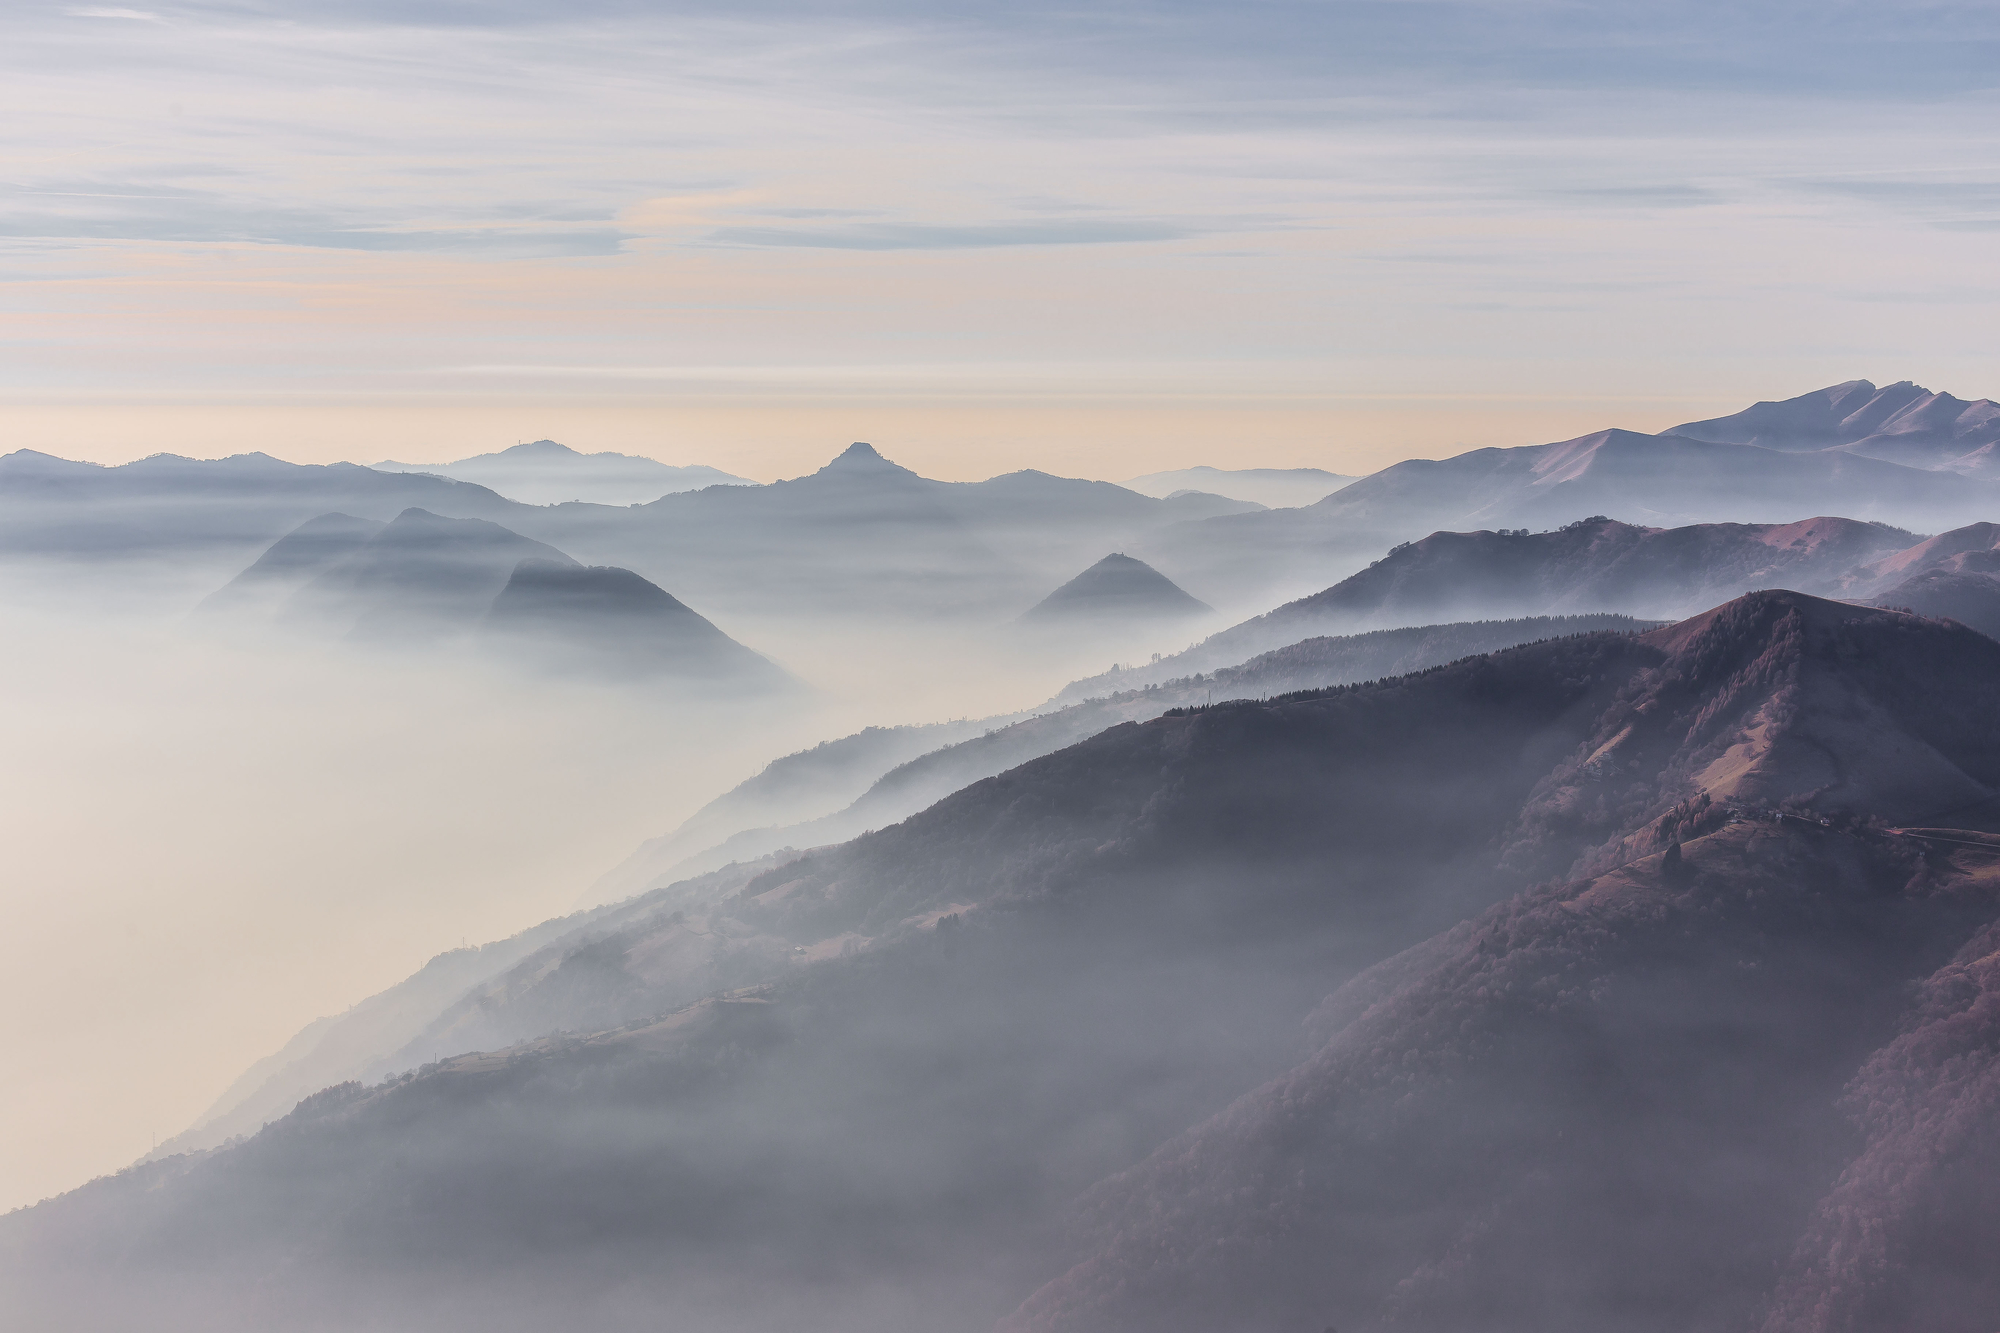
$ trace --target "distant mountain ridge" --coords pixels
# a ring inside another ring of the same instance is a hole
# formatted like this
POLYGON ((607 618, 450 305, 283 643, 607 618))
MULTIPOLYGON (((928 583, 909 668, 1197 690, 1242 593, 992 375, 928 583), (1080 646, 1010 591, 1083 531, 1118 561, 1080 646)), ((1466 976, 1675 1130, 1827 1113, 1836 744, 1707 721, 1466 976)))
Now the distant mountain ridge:
POLYGON ((308 518, 331 511, 380 522, 413 505, 444 516, 492 520, 594 566, 628 568, 719 614, 794 615, 825 608, 935 622, 943 614, 992 623, 1016 616, 1052 585, 1113 548, 1148 563, 1191 595, 1236 615, 1329 586, 1384 547, 1440 530, 1552 528, 1598 513, 1642 526, 1675 527, 1701 522, 1789 523, 1816 514, 1838 514, 1921 532, 1939 532, 2000 514, 2000 482, 1981 474, 1991 404, 1861 381, 1687 427, 1717 439, 1610 429, 1562 442, 1399 462, 1300 508, 1260 509, 1253 503, 1188 491, 1163 500, 1110 484, 1024 471, 970 483, 931 482, 858 445, 814 473, 766 485, 709 486, 622 508, 584 503, 525 506, 468 483, 352 467, 302 468, 258 455, 222 460, 153 459, 108 470, 19 451, 0 461, 0 549, 15 555, 218 558, 229 549, 261 549, 308 518), (1843 438, 1809 449, 1809 429, 1830 429, 1843 438))
POLYGON ((563 552, 484 520, 446 518, 412 507, 385 524, 334 514, 310 520, 283 538, 199 607, 208 624, 275 627, 337 636, 358 644, 405 648, 451 643, 478 644, 520 662, 558 673, 635 679, 649 677, 730 684, 734 688, 761 690, 788 684, 785 674, 660 588, 628 569, 584 566, 563 552))
MULTIPOLYGON (((1303 508, 1215 518, 1169 529, 1132 547, 1133 554, 1193 580, 1215 598, 1296 597, 1302 583, 1323 585, 1351 571, 1363 552, 1440 530, 1551 528, 1597 514, 1644 526, 1675 527, 1704 522, 1773 523, 1832 513, 1927 533, 1958 527, 2000 514, 2000 484, 1967 452, 1958 461, 1909 440, 1984 439, 1991 405, 1967 404, 1909 386, 1892 386, 1885 408, 1913 393, 1892 449, 1881 432, 1845 443, 1832 438, 1809 450, 1787 435, 1785 448, 1758 443, 1763 408, 1776 406, 1789 421, 1793 406, 1818 394, 1687 427, 1715 437, 1609 429, 1550 444, 1474 450, 1441 460, 1413 459, 1393 464, 1303 508)), ((1839 389, 1875 391, 1859 381, 1839 389)))
POLYGON ((609 452, 584 454, 547 438, 443 464, 413 464, 385 461, 368 465, 377 472, 426 473, 479 484, 511 499, 531 505, 548 505, 574 501, 619 506, 646 503, 666 494, 718 485, 757 485, 753 481, 704 465, 674 466, 645 457, 609 452))
MULTIPOLYGON (((1926 539, 1888 525, 1827 516, 1780 524, 1711 523, 1672 528, 1645 527, 1593 515, 1551 531, 1441 531, 1402 545, 1339 583, 1231 627, 1176 655, 1072 683, 1062 697, 1075 698, 1226 664, 1310 634, 1342 633, 1472 615, 1540 615, 1602 610, 1665 619, 1759 588, 1788 587, 1830 597, 1879 600, 1886 605, 1943 608, 1941 585, 1926 595, 1914 581, 1920 576, 1994 570, 1993 593, 2000 594, 2000 527, 1977 523, 1926 539)), ((1959 584, 1954 604, 1965 609, 1986 592, 1983 585, 1959 584)), ((1967 621, 1983 631, 2000 630, 2000 614, 1967 621)))
POLYGON ((27 449, 0 456, 0 554, 55 555, 76 559, 159 558, 188 551, 203 559, 229 558, 246 549, 260 550, 314 516, 336 512, 372 521, 387 521, 407 508, 420 507, 448 516, 504 521, 520 508, 483 487, 431 476, 386 474, 353 464, 304 465, 285 462, 259 452, 208 461, 162 454, 115 466, 69 461, 27 449))
MULTIPOLYGON (((1583 520, 1551 533, 1440 533, 1398 549, 1336 586, 1215 634, 1183 652, 1071 682, 1050 704, 1075 706, 1091 698, 1121 700, 1117 711, 1063 719, 1006 717, 976 723, 1005 737, 966 741, 959 750, 991 749, 1019 762, 1117 720, 1143 720, 1177 704, 1262 690, 1298 689, 1353 679, 1306 666, 1306 650, 1316 644, 1437 640, 1423 654, 1382 659, 1365 670, 1385 675, 1520 641, 1505 637, 1514 622, 1494 622, 1491 640, 1438 638, 1440 624, 1455 614, 1565 617, 1564 624, 1605 626, 1632 613, 1661 619, 1761 587, 1784 586, 1954 618, 2000 638, 2000 579, 1962 570, 2000 569, 2000 525, 1976 525, 1919 541, 1895 528, 1837 518, 1819 518, 1791 524, 1713 524, 1653 530, 1603 519, 1583 520), (1299 672, 1285 680, 1238 665, 1288 657, 1300 660, 1299 672), (1425 629, 1372 630, 1384 625, 1428 625, 1425 629), (1038 751, 1029 736, 1049 738, 1038 751)), ((875 791, 852 793, 853 805, 831 802, 807 819, 748 820, 700 845, 678 838, 655 840, 678 854, 651 861, 649 879, 624 881, 628 890, 665 874, 689 873, 789 846, 808 846, 884 825, 998 767, 959 768, 938 756, 908 756, 895 783, 883 763, 875 791)))
POLYGON ((490 520, 593 566, 629 568, 697 604, 734 614, 862 613, 931 621, 942 615, 994 622, 1014 616, 1045 590, 1047 578, 1168 525, 1257 509, 1255 505, 1206 494, 1161 501, 1106 483, 1022 471, 970 484, 923 479, 860 443, 814 473, 765 485, 712 485, 621 508, 589 503, 521 504, 476 484, 420 473, 389 473, 349 464, 304 467, 255 454, 216 461, 161 457, 115 467, 70 462, 23 450, 0 458, 0 556, 66 559, 79 571, 142 558, 154 570, 182 561, 202 583, 218 565, 243 564, 310 518, 332 512, 384 523, 411 506, 445 517, 490 520))
POLYGON ((961 618, 991 623, 1016 615, 1046 589, 1046 578, 1070 574, 1113 544, 1178 523, 1252 508, 1217 496, 1158 500, 1103 482, 1063 478, 1028 470, 964 484, 931 481, 885 458, 869 444, 858 441, 814 473, 757 487, 719 487, 670 495, 625 512, 607 526, 603 511, 568 505, 548 512, 533 531, 590 560, 671 571, 690 599, 759 612, 815 613, 834 605, 869 614, 961 618))
POLYGON ((1314 468, 1279 469, 1275 468, 1223 469, 1206 465, 1148 474, 1123 483, 1128 489, 1166 499, 1183 490, 1223 495, 1273 508, 1289 508, 1314 503, 1357 478, 1314 468))
POLYGON ((2000 405, 1987 398, 1969 402, 1904 381, 1879 389, 1867 380, 1854 380, 1782 401, 1761 402, 1734 415, 1672 427, 1668 433, 1708 441, 1746 444, 1787 451, 1837 450, 1919 468, 1948 471, 1988 479, 2000 477, 2000 405))
POLYGON ((994 717, 971 725, 985 731, 884 768, 879 777, 847 804, 810 819, 748 826, 706 844, 673 838, 684 853, 679 859, 657 859, 649 879, 625 883, 650 889, 733 862, 840 841, 899 822, 964 787, 1083 740, 1111 726, 1152 720, 1176 708, 1320 688, 1412 673, 1480 653, 1578 633, 1608 631, 1636 632, 1651 625, 1622 615, 1602 614, 1423 626, 1344 637, 1309 638, 1232 666, 1042 709, 1026 717, 994 717))

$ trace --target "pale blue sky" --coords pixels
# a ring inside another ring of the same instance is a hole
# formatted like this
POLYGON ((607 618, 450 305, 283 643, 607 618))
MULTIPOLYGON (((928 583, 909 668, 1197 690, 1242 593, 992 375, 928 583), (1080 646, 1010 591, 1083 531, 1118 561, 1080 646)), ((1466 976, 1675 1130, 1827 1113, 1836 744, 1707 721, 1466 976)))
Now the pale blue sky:
POLYGON ((229 448, 306 412, 272 452, 323 455, 361 423, 399 455, 548 434, 772 475, 797 469, 839 437, 875 433, 945 475, 1016 461, 1113 476, 1130 461, 1361 464, 1614 422, 1649 427, 1860 374, 1983 394, 2000 204, 2000 6, 1628 4, 699 5, 361 3, 11 6, 0 20, 0 430, 108 458, 206 438, 229 448))

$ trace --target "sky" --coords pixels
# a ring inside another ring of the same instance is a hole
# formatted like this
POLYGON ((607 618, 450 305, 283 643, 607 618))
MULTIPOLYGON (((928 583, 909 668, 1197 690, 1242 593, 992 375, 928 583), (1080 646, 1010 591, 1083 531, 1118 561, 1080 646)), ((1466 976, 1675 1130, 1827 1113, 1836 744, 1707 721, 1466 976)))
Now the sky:
POLYGON ((972 478, 1023 466, 1109 479, 1193 464, 1371 469, 1399 458, 1561 438, 1612 424, 1650 430, 1856 377, 1989 394, 1991 250, 2000 221, 2000 14, 1993 5, 1457 3, 1010 4, 272 3, 140 4, 11 3, 0 24, 0 444, 113 462, 157 452, 440 461, 544 436, 767 478, 807 472, 855 438, 935 477, 972 478))

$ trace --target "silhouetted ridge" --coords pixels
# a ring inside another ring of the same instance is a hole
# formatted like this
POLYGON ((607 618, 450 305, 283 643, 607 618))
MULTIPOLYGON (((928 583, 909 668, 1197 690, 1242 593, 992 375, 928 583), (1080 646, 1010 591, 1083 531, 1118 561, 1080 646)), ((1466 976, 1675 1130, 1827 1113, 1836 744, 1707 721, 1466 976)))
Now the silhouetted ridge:
POLYGON ((1170 618, 1210 613, 1212 608, 1190 596, 1148 564, 1117 552, 1104 558, 1050 594, 1021 617, 1026 624, 1095 617, 1170 618))
MULTIPOLYGON (((484 485, 523 503, 540 506, 578 502, 622 506, 651 502, 663 495, 719 485, 755 485, 747 480, 708 466, 672 466, 651 458, 610 452, 586 454, 550 439, 542 439, 446 463, 412 464, 388 459, 371 465, 376 471, 426 473, 484 485)), ((615 515, 592 515, 598 527, 615 520, 615 515)))
POLYGON ((816 476, 917 478, 917 474, 892 462, 879 453, 872 445, 864 442, 855 442, 823 467, 816 476))
POLYGON ((784 676, 765 659, 741 645, 664 590, 634 572, 617 567, 589 567, 533 558, 520 561, 494 601, 486 622, 487 632, 555 668, 621 675, 658 675, 734 682, 761 687, 779 683, 784 676))
MULTIPOLYGON (((1075 683, 1063 693, 1066 698, 1210 670, 1309 636, 1349 635, 1370 629, 1487 618, 1613 612, 1662 619, 1683 616, 1759 587, 1786 586, 1825 596, 1859 597, 1929 564, 1922 559, 1894 574, 1888 566, 1917 540, 1902 529, 1826 516, 1785 524, 1696 524, 1678 528, 1651 528, 1593 515, 1544 532, 1515 529, 1435 532, 1420 540, 1403 543, 1332 586, 1216 633, 1191 648, 1147 665, 1075 683)), ((1969 530, 1931 540, 1969 546, 1992 545, 1969 530)))
POLYGON ((266 552, 228 584, 203 601, 200 611, 240 613, 271 611, 283 597, 320 572, 360 550, 386 527, 382 522, 336 513, 310 519, 277 541, 266 552))
POLYGON ((496 452, 492 457, 520 459, 568 459, 585 457, 580 452, 551 439, 546 438, 516 445, 496 452))

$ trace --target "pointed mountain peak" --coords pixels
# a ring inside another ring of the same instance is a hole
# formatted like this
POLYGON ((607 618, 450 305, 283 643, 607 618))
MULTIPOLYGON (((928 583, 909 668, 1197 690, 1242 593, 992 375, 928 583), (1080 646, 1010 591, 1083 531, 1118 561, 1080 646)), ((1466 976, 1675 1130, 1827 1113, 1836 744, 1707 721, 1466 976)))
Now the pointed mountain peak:
POLYGON ((814 475, 850 478, 885 478, 892 477, 915 478, 917 474, 883 457, 872 445, 865 442, 855 442, 821 469, 814 475))
POLYGON ((1213 609, 1191 596, 1146 563, 1118 552, 1108 555, 1049 595, 1021 618, 1026 622, 1041 622, 1087 616, 1148 617, 1188 616, 1206 613, 1213 609))
POLYGON ((842 470, 893 468, 897 466, 882 456, 871 444, 864 442, 855 442, 828 464, 828 468, 838 468, 842 470))

